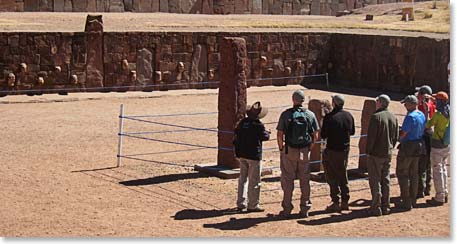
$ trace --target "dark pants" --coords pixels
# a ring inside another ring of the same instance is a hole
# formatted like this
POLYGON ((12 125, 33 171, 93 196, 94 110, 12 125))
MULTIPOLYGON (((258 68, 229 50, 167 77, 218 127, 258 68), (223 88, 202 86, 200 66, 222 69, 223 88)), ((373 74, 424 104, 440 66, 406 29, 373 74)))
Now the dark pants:
POLYGON ((349 151, 336 151, 328 149, 325 149, 323 153, 323 163, 326 180, 330 187, 330 194, 331 198, 334 203, 339 203, 340 193, 342 202, 348 202, 350 197, 349 194, 348 178, 347 173, 348 155, 349 151))
POLYGON ((426 148, 426 155, 421 156, 419 160, 418 169, 418 194, 424 193, 422 194, 428 194, 430 193, 431 185, 431 177, 432 179, 431 170, 431 161, 430 157, 431 147, 431 134, 427 132, 425 132, 423 138, 426 148))
POLYGON ((372 201, 371 208, 383 208, 385 209, 390 208, 390 175, 391 157, 378 157, 370 155, 368 158, 367 168, 368 168, 369 183, 372 196, 372 201))
POLYGON ((417 190, 418 186, 418 165, 419 157, 413 156, 406 156, 400 155, 400 151, 397 157, 397 164, 396 173, 398 181, 400 188, 402 202, 407 206, 409 206, 416 203, 417 190))

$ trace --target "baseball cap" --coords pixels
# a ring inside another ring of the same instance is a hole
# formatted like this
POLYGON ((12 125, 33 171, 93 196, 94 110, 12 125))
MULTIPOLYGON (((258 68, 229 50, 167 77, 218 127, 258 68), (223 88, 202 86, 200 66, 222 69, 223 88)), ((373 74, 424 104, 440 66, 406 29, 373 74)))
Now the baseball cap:
POLYGON ((343 106, 345 101, 345 97, 343 95, 339 94, 334 94, 333 96, 332 94, 332 99, 335 104, 335 105, 339 106, 343 106))
POLYGON ((417 104, 418 102, 418 100, 416 96, 412 95, 407 95, 404 99, 399 102, 403 103, 407 103, 405 102, 417 104))
POLYGON ((432 95, 433 97, 437 99, 442 100, 448 101, 449 98, 447 93, 443 91, 441 91, 437 93, 432 95))
POLYGON ((432 95, 432 91, 431 87, 427 85, 422 85, 424 86, 416 87, 415 90, 417 91, 421 94, 423 95, 424 94, 432 95))

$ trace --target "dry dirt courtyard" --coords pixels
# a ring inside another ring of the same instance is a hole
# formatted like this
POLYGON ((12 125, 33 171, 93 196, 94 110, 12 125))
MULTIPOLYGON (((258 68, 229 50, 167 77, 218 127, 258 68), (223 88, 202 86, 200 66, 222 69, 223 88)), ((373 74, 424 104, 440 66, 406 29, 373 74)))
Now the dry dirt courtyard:
MULTIPOLYGON (((280 203, 282 196, 279 180, 280 170, 274 170, 272 175, 262 176, 261 204, 267 211, 263 213, 236 213, 231 209, 235 207, 237 179, 224 180, 193 171, 194 164, 216 163, 216 150, 131 138, 124 138, 123 153, 139 160, 123 159, 121 167, 116 167, 117 155, 120 104, 124 104, 126 115, 178 114, 164 117, 142 117, 146 122, 124 120, 124 132, 143 132, 142 137, 212 147, 217 145, 217 134, 212 131, 192 131, 161 125, 166 124, 202 128, 217 128, 217 89, 202 90, 184 90, 152 92, 106 93, 82 93, 65 96, 45 95, 37 97, 11 96, 0 98, 0 145, 2 149, 0 180, 0 236, 9 237, 264 237, 435 237, 450 238, 451 230, 450 203, 440 207, 428 207, 423 199, 418 200, 418 207, 408 212, 393 211, 391 215, 379 217, 368 217, 363 210, 369 206, 371 198, 367 179, 350 180, 350 210, 339 213, 325 213, 325 206, 330 202, 328 185, 311 181, 311 199, 313 204, 309 218, 303 219, 297 215, 290 219, 280 219, 276 215, 281 209, 280 203), (193 116, 182 116, 189 113, 193 116)), ((291 93, 302 86, 254 87, 248 89, 248 104, 258 100, 271 109, 263 120, 274 133, 279 113, 291 104, 291 93)), ((352 91, 346 98, 346 106, 356 119, 356 125, 360 126, 361 110, 364 100, 380 94, 352 91)), ((279 167, 279 156, 276 150, 265 150, 263 167, 279 167)), ((308 89, 304 93, 312 98, 329 99, 333 92, 308 89)), ((393 100, 391 108, 401 122, 405 111, 399 100, 393 100)), ((398 200, 399 187, 394 177, 391 188, 392 201, 398 200)), ((358 155, 357 139, 353 139, 350 156, 358 155)), ((265 148, 275 148, 275 139, 265 143, 265 148)), ((294 191, 294 205, 298 206, 299 189, 294 191)), ((352 156, 349 168, 357 167, 357 158, 352 156)), ((396 163, 394 158, 390 172, 394 172, 396 163)))

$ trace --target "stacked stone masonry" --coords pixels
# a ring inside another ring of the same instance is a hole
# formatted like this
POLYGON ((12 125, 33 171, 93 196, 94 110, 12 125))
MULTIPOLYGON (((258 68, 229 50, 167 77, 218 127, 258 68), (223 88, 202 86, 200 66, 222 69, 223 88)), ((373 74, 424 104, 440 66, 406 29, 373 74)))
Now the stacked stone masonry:
POLYGON ((196 88, 216 88, 219 80, 220 44, 223 37, 241 37, 246 40, 248 60, 246 77, 250 86, 298 84, 301 79, 267 79, 277 77, 329 73, 330 82, 388 91, 410 91, 415 86, 426 83, 438 90, 447 88, 447 65, 449 61, 450 49, 450 39, 440 39, 403 37, 318 33, 164 33, 138 32, 126 33, 97 31, 96 22, 87 32, 77 33, 0 33, 0 89, 22 94, 24 90, 36 89, 51 93, 67 90, 71 92, 86 91, 98 91, 92 88, 108 91, 138 90, 143 91, 196 88), (260 78, 264 80, 251 81, 260 78))
POLYGON ((350 10, 371 4, 376 4, 398 2, 395 0, 0 0, 0 11, 57 12, 156 12, 202 14, 265 14, 288 15, 331 15, 335 16, 339 12, 346 10, 350 10))

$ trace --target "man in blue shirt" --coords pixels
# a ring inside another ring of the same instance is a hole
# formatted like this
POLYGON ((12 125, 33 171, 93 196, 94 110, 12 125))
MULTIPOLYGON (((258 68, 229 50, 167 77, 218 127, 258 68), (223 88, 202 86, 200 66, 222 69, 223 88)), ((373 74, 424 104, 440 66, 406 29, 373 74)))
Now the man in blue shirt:
POLYGON ((407 111, 407 114, 403 122, 400 132, 400 143, 397 161, 396 173, 400 187, 401 197, 401 202, 396 206, 408 211, 416 204, 416 199, 418 188, 418 162, 421 155, 425 153, 425 146, 422 139, 426 122, 424 114, 417 109, 418 100, 416 96, 412 95, 408 95, 400 102, 404 104, 407 111))

